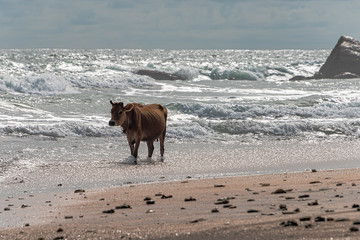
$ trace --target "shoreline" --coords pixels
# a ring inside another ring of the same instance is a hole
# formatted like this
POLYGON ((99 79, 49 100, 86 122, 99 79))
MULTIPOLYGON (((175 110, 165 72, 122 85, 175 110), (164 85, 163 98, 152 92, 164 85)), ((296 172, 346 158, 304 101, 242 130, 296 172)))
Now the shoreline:
POLYGON ((75 189, 69 192, 52 192, 30 195, 26 192, 16 196, 1 199, 0 219, 4 224, 0 228, 0 239, 16 238, 21 239, 80 239, 97 238, 122 239, 197 239, 201 238, 212 239, 234 239, 234 237, 245 239, 271 239, 284 238, 289 239, 312 238, 359 238, 360 205, 360 168, 349 169, 245 176, 162 182, 120 186, 95 189, 75 189))

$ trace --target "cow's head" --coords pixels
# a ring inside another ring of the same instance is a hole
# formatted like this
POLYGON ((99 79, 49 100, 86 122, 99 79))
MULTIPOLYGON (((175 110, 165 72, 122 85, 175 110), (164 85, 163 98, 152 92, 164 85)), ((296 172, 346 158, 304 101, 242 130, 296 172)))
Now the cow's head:
POLYGON ((109 121, 109 125, 112 126, 122 126, 125 131, 127 127, 127 118, 126 114, 131 111, 133 110, 133 104, 129 104, 125 106, 124 106, 123 102, 115 102, 110 101, 111 105, 112 105, 111 114, 111 120, 109 121))

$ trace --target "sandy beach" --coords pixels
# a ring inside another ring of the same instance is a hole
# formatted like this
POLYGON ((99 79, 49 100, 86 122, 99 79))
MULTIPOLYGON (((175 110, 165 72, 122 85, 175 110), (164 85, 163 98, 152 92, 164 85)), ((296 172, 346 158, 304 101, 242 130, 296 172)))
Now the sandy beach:
POLYGON ((65 192, 61 191, 42 193, 32 195, 26 192, 16 196, 9 196, 0 200, 0 217, 2 224, 0 231, 0 239, 172 239, 339 239, 360 239, 359 227, 360 221, 360 198, 360 169, 318 171, 314 169, 306 172, 248 176, 194 180, 190 178, 184 181, 175 181, 133 185, 98 189, 76 189, 65 192))

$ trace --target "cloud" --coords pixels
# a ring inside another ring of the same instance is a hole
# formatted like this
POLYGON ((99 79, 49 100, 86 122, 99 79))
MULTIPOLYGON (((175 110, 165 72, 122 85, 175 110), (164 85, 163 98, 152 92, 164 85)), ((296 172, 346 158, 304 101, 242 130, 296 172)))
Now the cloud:
POLYGON ((262 48, 332 48, 338 37, 343 34, 351 35, 356 38, 360 38, 359 27, 354 22, 360 10, 360 2, 356 0, 271 0, 267 1, 253 0, 238 1, 234 0, 132 0, 105 0, 101 1, 93 0, 31 0, 2 0, 0 4, 0 23, 2 27, 0 34, 1 39, 0 48, 38 48, 44 47, 67 48, 163 48, 167 49, 192 48, 262 48))

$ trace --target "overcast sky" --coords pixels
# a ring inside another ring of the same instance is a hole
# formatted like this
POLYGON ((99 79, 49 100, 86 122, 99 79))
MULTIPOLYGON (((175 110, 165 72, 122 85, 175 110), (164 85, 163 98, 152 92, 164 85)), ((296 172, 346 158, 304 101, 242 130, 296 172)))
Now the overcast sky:
POLYGON ((0 0, 0 48, 115 48, 119 49, 128 48, 150 49, 154 48, 167 49, 283 49, 287 48, 306 49, 332 49, 340 35, 349 35, 360 40, 360 0, 354 0, 202 0, 0 0))

